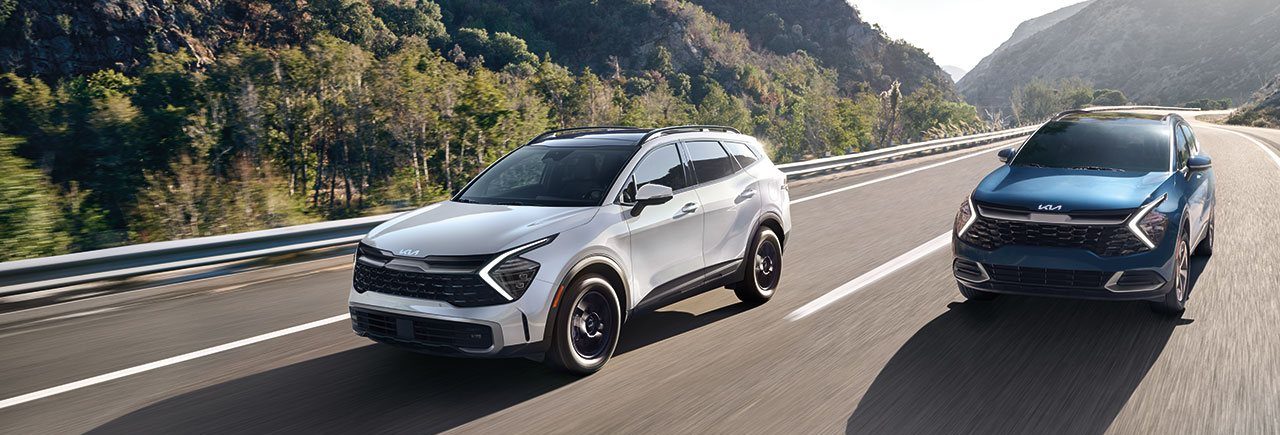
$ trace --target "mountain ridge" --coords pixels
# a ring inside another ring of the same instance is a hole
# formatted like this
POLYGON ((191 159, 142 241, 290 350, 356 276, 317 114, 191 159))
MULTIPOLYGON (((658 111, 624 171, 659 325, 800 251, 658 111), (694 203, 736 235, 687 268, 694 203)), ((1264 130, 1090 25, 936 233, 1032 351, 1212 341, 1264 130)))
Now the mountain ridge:
POLYGON ((1268 0, 1235 0, 1213 4, 1188 0, 1096 0, 1068 17, 989 56, 981 69, 976 68, 957 86, 967 101, 979 107, 1007 107, 1012 90, 1035 79, 1050 80, 1080 78, 1096 87, 1119 89, 1137 102, 1170 105, 1203 98, 1215 99, 1230 98, 1240 101, 1248 97, 1280 68, 1280 47, 1273 42, 1280 39, 1280 5, 1268 0))

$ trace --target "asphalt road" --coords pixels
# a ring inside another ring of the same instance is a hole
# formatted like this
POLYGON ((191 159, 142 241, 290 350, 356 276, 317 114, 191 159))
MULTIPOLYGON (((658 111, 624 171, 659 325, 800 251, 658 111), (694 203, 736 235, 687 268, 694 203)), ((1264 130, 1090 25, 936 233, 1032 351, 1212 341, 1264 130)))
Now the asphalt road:
MULTIPOLYGON (((1188 309, 1181 320, 1155 316, 1141 303, 1111 303, 1006 296, 989 303, 963 303, 949 272, 950 252, 945 246, 797 320, 794 311, 949 231, 956 208, 980 178, 998 164, 994 152, 967 150, 794 184, 793 200, 860 185, 793 205, 794 225, 780 290, 771 303, 748 310, 726 290, 708 293, 628 322, 616 357, 604 371, 586 378, 567 377, 528 360, 461 360, 434 358, 382 347, 352 334, 346 321, 333 323, 0 409, 0 433, 438 432, 881 433, 1280 433, 1280 164, 1245 137, 1197 124, 1200 140, 1214 158, 1219 195, 1216 255, 1194 263, 1196 279, 1188 309)), ((334 257, 0 313, 0 400, 343 314, 350 275, 349 257, 334 257)), ((1234 129, 1279 149, 1280 130, 1234 129)))

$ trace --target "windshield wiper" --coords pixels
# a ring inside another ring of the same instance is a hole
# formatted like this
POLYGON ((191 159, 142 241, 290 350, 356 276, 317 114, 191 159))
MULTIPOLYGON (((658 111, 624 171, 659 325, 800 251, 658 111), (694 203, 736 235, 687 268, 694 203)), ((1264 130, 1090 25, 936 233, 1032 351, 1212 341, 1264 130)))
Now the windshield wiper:
POLYGON ((1104 171, 1108 171, 1125 172, 1125 170, 1117 168, 1106 167, 1098 166, 1076 166, 1068 169, 1093 170, 1104 171))
POLYGON ((1047 168, 1048 166, 1042 164, 1036 163, 1021 163, 1018 165, 1023 166, 1041 168, 1047 168))

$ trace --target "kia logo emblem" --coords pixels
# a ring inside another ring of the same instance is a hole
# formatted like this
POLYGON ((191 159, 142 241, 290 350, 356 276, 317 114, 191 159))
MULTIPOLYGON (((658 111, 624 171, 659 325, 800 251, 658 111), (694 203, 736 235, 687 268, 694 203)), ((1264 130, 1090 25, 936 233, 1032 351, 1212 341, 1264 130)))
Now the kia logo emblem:
POLYGON ((397 252, 398 255, 405 256, 420 256, 420 250, 408 249, 402 249, 397 252))
POLYGON ((1058 211, 1062 210, 1062 205, 1042 204, 1038 206, 1038 210, 1043 211, 1058 211))

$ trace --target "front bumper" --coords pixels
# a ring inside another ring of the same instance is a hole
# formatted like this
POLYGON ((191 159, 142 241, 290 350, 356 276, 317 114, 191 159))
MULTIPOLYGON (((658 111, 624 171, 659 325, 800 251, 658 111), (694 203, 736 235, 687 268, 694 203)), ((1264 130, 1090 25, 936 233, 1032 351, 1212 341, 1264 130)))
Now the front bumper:
POLYGON ((534 280, 530 287, 520 299, 506 304, 477 307, 456 307, 444 302, 405 297, 372 292, 356 293, 353 288, 349 293, 349 308, 352 318, 352 328, 356 334, 380 342, 418 352, 439 355, 469 357, 511 357, 538 354, 546 350, 544 336, 546 322, 549 317, 549 301, 554 286, 546 281, 534 280))
POLYGON ((952 272, 961 284, 974 289, 997 293, 1107 300, 1158 300, 1173 289, 1174 264, 1172 243, 1166 243, 1149 252, 1119 257, 1101 257, 1085 249, 1020 246, 1003 246, 990 252, 953 238, 954 263, 952 272))

